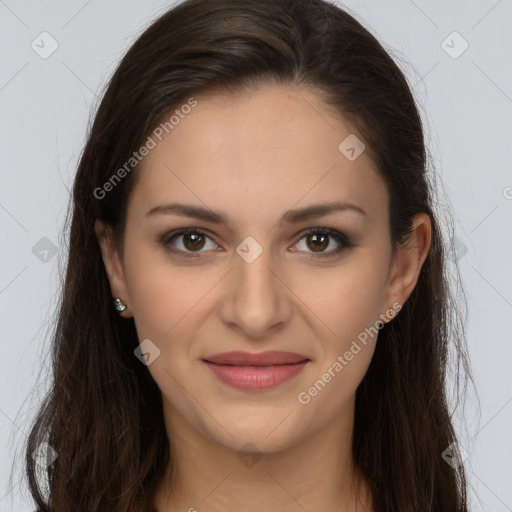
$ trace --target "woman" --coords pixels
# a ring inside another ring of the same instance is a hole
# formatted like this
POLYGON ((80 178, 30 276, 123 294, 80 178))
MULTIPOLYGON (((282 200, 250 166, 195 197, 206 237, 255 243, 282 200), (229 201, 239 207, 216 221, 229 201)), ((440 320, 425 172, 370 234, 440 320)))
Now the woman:
POLYGON ((450 323, 458 319, 445 275, 445 249, 433 205, 421 120, 404 75, 374 37, 346 12, 322 0, 186 0, 160 17, 135 41, 112 77, 92 125, 74 183, 68 266, 54 342, 53 390, 41 408, 27 445, 26 460, 30 489, 40 511, 265 511, 467 511, 465 474, 447 404, 445 381, 448 349, 454 349, 466 367, 462 326, 450 323), (45 467, 49 492, 40 492, 37 465, 45 467), (35 461, 42 445, 46 464, 35 461))

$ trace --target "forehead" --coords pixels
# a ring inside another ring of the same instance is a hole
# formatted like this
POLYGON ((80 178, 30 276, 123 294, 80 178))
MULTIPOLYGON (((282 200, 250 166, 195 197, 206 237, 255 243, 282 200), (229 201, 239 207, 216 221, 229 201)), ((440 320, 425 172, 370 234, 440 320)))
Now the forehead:
POLYGON ((231 212, 241 222, 246 218, 252 222, 257 218, 277 219, 284 210, 325 201, 348 201, 356 204, 372 215, 384 215, 387 207, 387 195, 384 184, 369 157, 364 151, 355 159, 350 160, 339 146, 345 140, 352 141, 355 134, 352 127, 338 114, 322 102, 319 96, 310 90, 288 86, 268 85, 243 93, 196 97, 197 104, 179 117, 179 121, 161 135, 161 141, 154 137, 156 144, 143 159, 139 179, 131 196, 129 209, 144 213, 153 207, 177 201, 192 203, 216 210, 231 212))

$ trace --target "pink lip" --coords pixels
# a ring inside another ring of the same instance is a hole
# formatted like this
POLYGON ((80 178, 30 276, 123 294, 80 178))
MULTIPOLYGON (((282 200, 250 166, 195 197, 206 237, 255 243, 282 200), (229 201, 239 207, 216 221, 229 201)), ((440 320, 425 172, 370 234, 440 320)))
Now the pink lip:
POLYGON ((232 352, 215 355, 203 360, 206 364, 220 380, 236 388, 249 391, 257 391, 272 388, 292 378, 302 371, 309 359, 301 355, 288 352, 281 352, 270 351, 257 354, 243 352, 232 352))

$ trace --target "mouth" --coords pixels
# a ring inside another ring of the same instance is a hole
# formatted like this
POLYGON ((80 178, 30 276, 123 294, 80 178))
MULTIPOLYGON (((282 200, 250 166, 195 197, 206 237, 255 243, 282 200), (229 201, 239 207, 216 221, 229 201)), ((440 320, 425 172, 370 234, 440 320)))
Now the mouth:
POLYGON ((204 364, 211 370, 218 379, 227 384, 238 389, 248 391, 260 391, 273 388, 289 380, 299 374, 304 368, 310 359, 302 355, 288 352, 266 352, 255 354, 244 352, 228 352, 203 359, 204 364))

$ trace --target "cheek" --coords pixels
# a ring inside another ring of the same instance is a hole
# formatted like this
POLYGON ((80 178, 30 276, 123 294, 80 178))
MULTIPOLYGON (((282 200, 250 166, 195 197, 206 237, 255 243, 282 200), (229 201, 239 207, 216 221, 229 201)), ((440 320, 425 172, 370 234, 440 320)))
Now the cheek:
POLYGON ((158 347, 159 355, 147 368, 166 398, 175 404, 180 404, 184 408, 189 406, 180 384, 188 381, 187 376, 190 369, 190 353, 194 337, 199 327, 198 315, 202 315, 207 292, 213 285, 208 279, 195 277, 183 269, 174 267, 154 258, 149 265, 143 258, 143 253, 132 252, 131 266, 127 264, 127 279, 138 338, 140 342, 148 338, 158 347))
POLYGON ((382 310, 382 306, 384 275, 384 269, 380 268, 370 254, 364 255, 362 252, 336 269, 318 272, 306 279, 302 278, 295 283, 294 290, 306 306, 303 310, 303 314, 308 316, 316 326, 315 331, 323 338, 326 349, 331 353, 335 350, 340 351, 362 332, 376 323, 382 310))
POLYGON ((334 273, 317 274, 316 283, 320 286, 302 288, 301 292, 306 299, 311 322, 315 322, 317 334, 317 348, 318 364, 306 388, 302 390, 304 399, 309 400, 315 415, 326 416, 326 409, 332 406, 334 410, 341 409, 354 395, 370 364, 378 337, 385 269, 370 252, 360 251, 356 258, 339 267, 334 273), (314 321, 311 311, 319 318, 314 321))
POLYGON ((359 385, 367 371, 373 356, 378 337, 382 294, 381 279, 377 273, 372 274, 369 268, 362 264, 361 268, 348 267, 329 279, 328 285, 323 288, 323 293, 310 294, 307 302, 312 311, 320 318, 321 322, 316 321, 319 330, 317 340, 317 359, 314 370, 297 398, 306 407, 309 414, 318 421, 326 421, 339 411, 345 411, 345 407, 351 402, 359 385))
POLYGON ((162 340, 164 335, 173 325, 176 321, 174 316, 178 313, 176 307, 180 302, 176 291, 179 287, 179 276, 173 276, 170 271, 170 267, 163 264, 161 257, 157 257, 161 249, 157 247, 145 247, 143 243, 132 240, 133 237, 127 237, 125 251, 125 270, 126 282, 130 298, 130 303, 136 324, 138 337, 141 341, 146 338, 162 340))

